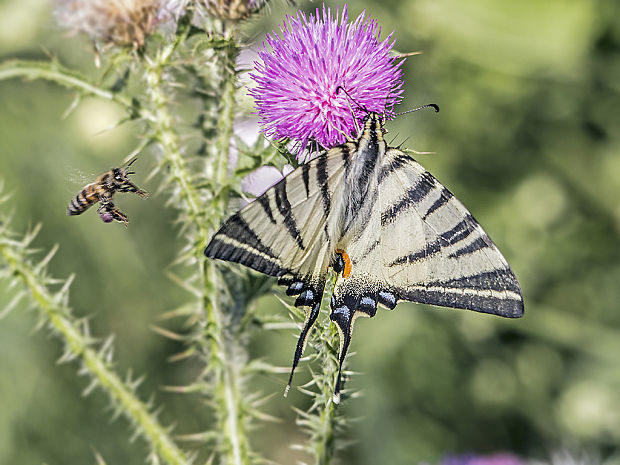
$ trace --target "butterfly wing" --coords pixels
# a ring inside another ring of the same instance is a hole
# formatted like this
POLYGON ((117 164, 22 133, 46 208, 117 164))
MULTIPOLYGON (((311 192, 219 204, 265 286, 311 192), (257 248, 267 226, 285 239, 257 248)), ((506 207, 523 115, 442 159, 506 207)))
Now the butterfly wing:
POLYGON ((299 167, 251 203, 230 217, 213 237, 205 250, 207 257, 239 263, 266 274, 290 281, 295 278, 313 280, 319 275, 325 276, 328 263, 323 263, 331 240, 327 235, 327 224, 331 201, 342 187, 344 160, 341 148, 336 148, 299 167))
POLYGON ((360 303, 366 292, 376 303, 393 308, 398 299, 449 307, 467 309, 509 317, 520 317, 523 313, 523 300, 518 282, 502 254, 463 204, 418 163, 403 152, 390 148, 386 153, 376 186, 378 192, 376 205, 367 227, 347 248, 353 266, 350 279, 341 279, 337 285, 335 299, 339 303, 360 301, 355 309, 366 308, 366 314, 374 313, 373 309, 360 303), (351 295, 353 288, 358 290, 351 295))
POLYGON ((523 313, 523 302, 519 284, 503 256, 471 214, 453 195, 416 161, 401 151, 390 147, 386 152, 376 180, 369 191, 367 202, 374 202, 371 215, 346 246, 351 265, 349 277, 339 277, 333 293, 331 318, 338 325, 341 337, 340 360, 342 365, 351 337, 353 322, 357 316, 374 316, 378 303, 392 310, 399 299, 441 306, 466 309, 508 317, 520 317, 523 313))
POLYGON ((295 170, 251 203, 228 219, 212 239, 204 253, 208 257, 239 263, 266 274, 280 278, 279 283, 288 286, 287 295, 298 295, 294 305, 309 307, 295 354, 293 366, 294 370, 302 354, 308 332, 318 315, 324 288, 327 270, 330 263, 332 242, 327 227, 332 200, 338 198, 343 187, 344 162, 355 149, 344 144, 320 155, 295 170))
POLYGON ((514 274, 498 249, 464 205, 419 164, 399 150, 390 149, 387 153, 380 192, 381 254, 383 279, 388 283, 392 292, 400 299, 442 306, 466 309, 508 317, 520 317, 523 313, 523 302, 520 287, 514 274), (388 240, 395 235, 401 240, 388 240))

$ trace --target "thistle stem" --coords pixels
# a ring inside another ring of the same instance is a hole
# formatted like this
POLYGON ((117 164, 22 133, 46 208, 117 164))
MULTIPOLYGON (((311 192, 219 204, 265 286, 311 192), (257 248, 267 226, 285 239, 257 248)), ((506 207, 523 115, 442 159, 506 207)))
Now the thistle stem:
POLYGON ((221 86, 221 96, 219 116, 217 128, 218 134, 218 139, 216 145, 217 150, 216 179, 219 187, 224 186, 228 173, 228 165, 233 128, 235 104, 236 76, 235 69, 235 61, 238 54, 238 47, 231 39, 225 48, 219 61, 220 65, 220 71, 223 78, 221 86))
POLYGON ((222 312, 218 299, 219 275, 213 262, 206 264, 206 270, 210 279, 206 285, 214 290, 207 292, 206 316, 207 326, 212 331, 206 336, 210 338, 211 367, 216 369, 216 383, 215 390, 217 402, 216 407, 220 427, 224 434, 225 441, 223 448, 225 455, 224 463, 232 465, 240 465, 249 464, 249 444, 244 427, 241 400, 241 379, 239 367, 232 359, 231 355, 232 349, 238 344, 232 337, 230 329, 227 330, 222 320, 222 312))
MULTIPOLYGON (((224 323, 219 297, 224 286, 219 284, 220 275, 214 263, 210 262, 206 265, 204 274, 207 299, 206 312, 207 324, 218 337, 212 338, 211 350, 212 356, 217 358, 216 364, 220 369, 216 391, 219 402, 217 404, 219 422, 227 440, 224 446, 226 464, 237 465, 249 464, 250 447, 245 428, 242 400, 240 367, 233 359, 233 350, 238 349, 239 343, 235 337, 236 328, 224 323)), ((213 199, 212 212, 219 221, 226 210, 228 196, 223 191, 228 182, 228 167, 235 110, 235 92, 236 82, 235 61, 239 48, 231 37, 217 61, 221 78, 220 89, 221 98, 218 107, 217 135, 214 174, 218 195, 213 199)))
MULTIPOLYGON (((319 419, 317 430, 313 434, 316 465, 326 465, 330 464, 335 452, 335 432, 337 420, 337 404, 334 403, 333 396, 335 389, 335 382, 339 369, 339 365, 332 352, 332 347, 339 347, 339 335, 337 329, 330 319, 326 318, 320 328, 320 342, 323 346, 321 352, 322 356, 320 360, 321 366, 325 368, 325 380, 318 383, 320 391, 315 402, 319 419)), ((324 294, 322 304, 323 308, 329 308, 329 302, 335 285, 336 277, 329 279, 324 294)))
POLYGON ((137 398, 132 388, 125 383, 111 368, 110 363, 105 361, 103 356, 92 348, 92 340, 79 329, 79 324, 71 314, 71 309, 64 303, 68 292, 68 284, 59 293, 52 293, 45 284, 50 280, 43 272, 40 267, 32 266, 25 258, 19 242, 8 240, 4 237, 0 237, 0 255, 7 264, 13 275, 20 279, 39 309, 43 317, 65 343, 68 357, 81 359, 84 367, 107 393, 114 402, 119 404, 124 414, 135 426, 140 435, 145 438, 159 457, 169 464, 176 465, 184 465, 190 463, 183 451, 178 448, 168 434, 166 430, 151 413, 147 405, 137 398))
POLYGON ((42 62, 19 60, 10 60, 0 64, 0 80, 22 77, 33 80, 40 79, 51 81, 69 89, 79 91, 85 95, 97 97, 112 101, 119 104, 132 114, 137 114, 146 119, 151 119, 152 115, 140 108, 130 99, 122 94, 106 90, 90 82, 78 72, 63 67, 57 62, 42 62))
MULTIPOLYGON (((207 262, 202 252, 210 235, 210 223, 218 224, 225 210, 226 200, 221 196, 216 196, 210 205, 205 203, 206 195, 201 196, 179 147, 179 138, 174 128, 165 89, 168 83, 163 77, 176 45, 172 44, 160 52, 152 62, 147 62, 146 77, 147 89, 154 117, 151 123, 156 140, 161 144, 164 152, 164 162, 171 167, 171 181, 178 186, 180 194, 180 204, 192 226, 188 241, 191 250, 198 249, 192 256, 198 257, 200 302, 205 321, 205 333, 201 335, 202 344, 206 340, 208 357, 206 361, 207 370, 212 380, 211 388, 214 395, 214 404, 222 436, 221 445, 225 464, 233 465, 249 464, 249 443, 244 429, 242 401, 240 390, 240 369, 233 360, 232 352, 238 343, 231 337, 233 332, 225 323, 220 298, 219 274, 213 262, 207 262)), ((227 169, 234 112, 234 96, 235 82, 234 61, 238 48, 231 39, 226 57, 221 66, 223 95, 220 105, 218 124, 217 153, 215 161, 215 183, 220 191, 227 182, 227 169)))
POLYGON ((200 197, 197 188, 193 185, 186 161, 181 154, 178 134, 173 128, 173 118, 168 109, 168 98, 166 94, 163 75, 178 42, 174 42, 161 50, 157 55, 155 60, 146 64, 146 75, 147 93, 153 108, 153 118, 150 123, 154 133, 154 138, 161 144, 164 154, 163 163, 169 164, 172 172, 172 179, 178 185, 183 205, 198 232, 199 239, 206 240, 207 234, 206 228, 199 221, 202 211, 200 197))

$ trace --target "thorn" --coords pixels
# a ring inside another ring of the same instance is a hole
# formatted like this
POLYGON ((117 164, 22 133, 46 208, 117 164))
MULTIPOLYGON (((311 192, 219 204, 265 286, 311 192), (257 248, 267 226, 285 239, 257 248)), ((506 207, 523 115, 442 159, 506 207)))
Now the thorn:
POLYGON ((67 279, 58 293, 58 295, 62 296, 66 295, 75 277, 75 273, 72 273, 67 279))
POLYGON ((181 361, 187 359, 191 357, 196 354, 196 349, 192 347, 191 347, 186 350, 174 355, 168 357, 167 360, 169 362, 176 362, 181 361))
POLYGON ((82 393, 83 397, 87 397, 97 386, 98 385, 98 381, 96 379, 92 379, 88 386, 82 391, 82 393))
POLYGON ((154 325, 149 325, 149 328, 156 333, 160 335, 169 339, 177 341, 181 341, 186 340, 184 336, 174 332, 158 326, 154 325))
POLYGON ((33 229, 26 234, 21 244, 22 247, 28 247, 29 245, 34 239, 40 230, 43 224, 39 223, 35 225, 33 229))
POLYGON ((403 53, 396 55, 396 58, 405 58, 407 57, 419 55, 423 53, 422 51, 418 51, 414 52, 403 53))
POLYGON ((36 265, 35 270, 37 272, 43 269, 51 260, 59 249, 59 245, 58 244, 54 244, 54 245, 50 250, 46 256, 36 265))
POLYGON ((5 307, 1 312, 0 310, 0 319, 4 318, 7 315, 12 311, 23 297, 24 297, 25 293, 23 292, 18 292, 14 297, 5 307))

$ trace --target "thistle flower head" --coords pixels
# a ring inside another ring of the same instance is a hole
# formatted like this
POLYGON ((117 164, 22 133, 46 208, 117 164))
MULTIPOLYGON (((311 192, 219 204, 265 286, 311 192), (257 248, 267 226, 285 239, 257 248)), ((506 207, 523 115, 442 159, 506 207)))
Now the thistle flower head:
POLYGON ((111 45, 132 47, 137 50, 143 46, 147 37, 153 33, 157 25, 174 17, 175 10, 181 7, 178 1, 152 0, 56 0, 56 18, 61 26, 75 33, 84 33, 90 36, 93 41, 109 46, 111 45))
POLYGON ((224 20, 237 21, 247 18, 252 14, 259 11, 269 0, 199 0, 195 3, 199 12, 205 14, 224 20))
POLYGON ((400 99, 402 83, 401 60, 389 54, 394 44, 391 33, 384 41, 379 41, 380 29, 376 21, 368 18, 364 12, 349 24, 346 4, 341 12, 332 17, 331 10, 323 6, 322 15, 307 15, 300 13, 287 19, 280 29, 281 36, 274 32, 265 39, 271 50, 264 45, 259 54, 262 61, 255 63, 256 72, 251 75, 258 86, 249 92, 254 97, 264 133, 269 137, 290 138, 297 141, 299 154, 312 140, 327 148, 343 143, 355 130, 354 117, 351 110, 355 110, 355 117, 360 122, 368 112, 389 112, 400 99))

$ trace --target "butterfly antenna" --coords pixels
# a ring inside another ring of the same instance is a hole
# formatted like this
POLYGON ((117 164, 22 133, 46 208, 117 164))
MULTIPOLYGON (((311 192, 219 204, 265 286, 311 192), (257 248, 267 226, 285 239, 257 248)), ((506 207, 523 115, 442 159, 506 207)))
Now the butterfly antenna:
POLYGON ((417 111, 427 108, 433 108, 437 114, 438 111, 439 113, 439 106, 436 104, 432 103, 430 104, 424 105, 404 112, 395 114, 394 116, 399 116, 417 111))
POLYGON ((352 114, 356 131, 359 134, 361 130, 358 124, 358 121, 354 111, 351 105, 351 101, 357 105, 357 107, 361 109, 367 113, 369 112, 364 106, 360 104, 354 99, 350 95, 343 86, 338 86, 336 89, 336 95, 341 90, 344 92, 347 98, 347 103, 352 114))
POLYGON ((384 121, 386 120, 387 110, 387 106, 389 98, 391 93, 391 88, 386 95, 385 100, 383 107, 382 118, 381 116, 382 121, 384 121))

